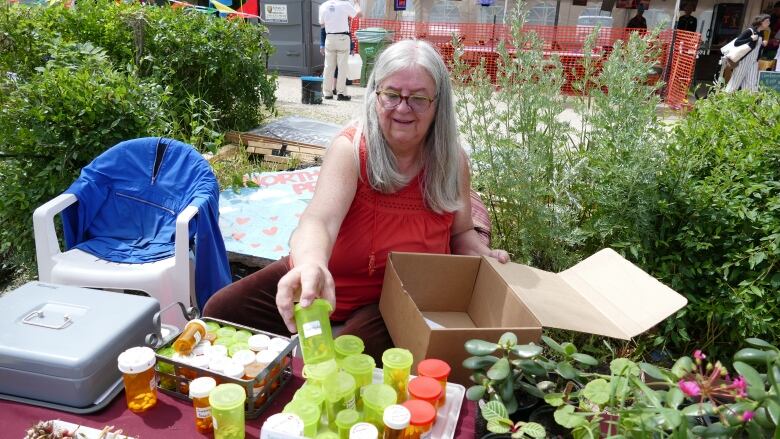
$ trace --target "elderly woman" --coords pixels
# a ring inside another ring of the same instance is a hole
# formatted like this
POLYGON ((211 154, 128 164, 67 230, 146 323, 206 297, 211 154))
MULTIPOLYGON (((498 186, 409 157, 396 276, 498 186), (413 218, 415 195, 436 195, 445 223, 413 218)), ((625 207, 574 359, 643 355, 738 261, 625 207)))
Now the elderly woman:
POLYGON ((477 237, 471 217, 469 168, 466 156, 459 143, 449 74, 441 57, 430 45, 421 41, 407 40, 390 45, 379 57, 367 85, 363 120, 344 130, 330 146, 325 157, 314 196, 291 238, 289 256, 221 290, 206 305, 203 314, 278 333, 294 332, 293 297, 295 290, 301 290, 300 302, 305 308, 316 298, 324 298, 335 306, 330 320, 344 325, 341 334, 355 334, 364 340, 367 353, 378 359, 392 343, 378 309, 387 255, 392 251, 489 255, 505 263, 510 258, 504 250, 491 250, 477 237))

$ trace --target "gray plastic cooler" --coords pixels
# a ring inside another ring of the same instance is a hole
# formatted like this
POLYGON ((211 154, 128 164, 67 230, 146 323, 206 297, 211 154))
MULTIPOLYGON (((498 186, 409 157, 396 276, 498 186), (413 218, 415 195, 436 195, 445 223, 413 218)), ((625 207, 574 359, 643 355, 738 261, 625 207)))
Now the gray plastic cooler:
POLYGON ((114 389, 121 386, 121 375, 117 367, 117 356, 128 347, 144 345, 146 335, 155 332, 154 315, 160 310, 159 301, 148 297, 35 282, 31 282, 0 297, 0 398, 24 400, 29 403, 87 409, 96 405, 114 389))

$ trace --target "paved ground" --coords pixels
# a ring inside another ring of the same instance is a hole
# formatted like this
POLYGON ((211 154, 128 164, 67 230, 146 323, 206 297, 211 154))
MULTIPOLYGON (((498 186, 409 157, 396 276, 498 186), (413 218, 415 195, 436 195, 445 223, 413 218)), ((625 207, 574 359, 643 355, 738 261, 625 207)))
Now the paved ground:
POLYGON ((293 115, 340 124, 345 124, 352 119, 357 117, 363 108, 365 88, 354 86, 348 86, 347 94, 353 97, 351 101, 323 100, 323 104, 317 105, 302 104, 301 99, 302 95, 300 78, 296 77, 280 76, 278 80, 277 99, 277 108, 280 117, 293 115))

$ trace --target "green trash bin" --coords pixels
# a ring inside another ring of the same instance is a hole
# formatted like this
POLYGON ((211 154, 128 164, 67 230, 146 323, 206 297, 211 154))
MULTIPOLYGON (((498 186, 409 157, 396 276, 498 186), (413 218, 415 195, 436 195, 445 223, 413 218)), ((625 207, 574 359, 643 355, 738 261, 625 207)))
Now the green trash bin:
POLYGON ((360 77, 361 85, 367 84, 368 79, 373 69, 374 64, 380 52, 393 41, 394 33, 385 29, 376 27, 357 30, 355 34, 357 39, 360 54, 362 61, 361 75, 360 77))

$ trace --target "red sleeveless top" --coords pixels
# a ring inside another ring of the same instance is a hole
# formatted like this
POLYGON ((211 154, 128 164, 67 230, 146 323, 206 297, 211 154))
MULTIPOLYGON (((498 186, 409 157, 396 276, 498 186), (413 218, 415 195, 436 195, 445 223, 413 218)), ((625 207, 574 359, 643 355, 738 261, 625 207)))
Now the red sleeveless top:
MULTIPOLYGON (((393 194, 383 194, 370 187, 367 175, 367 154, 365 138, 361 138, 359 149, 360 175, 355 196, 340 228, 329 263, 329 269, 334 278, 336 293, 336 309, 330 317, 335 321, 344 321, 354 311, 366 305, 379 302, 388 252, 395 251, 449 254, 450 250, 450 236, 454 213, 438 214, 426 207, 422 189, 422 172, 410 181, 408 185, 393 194)), ((343 135, 352 140, 356 131, 354 127, 344 131, 343 135)))

